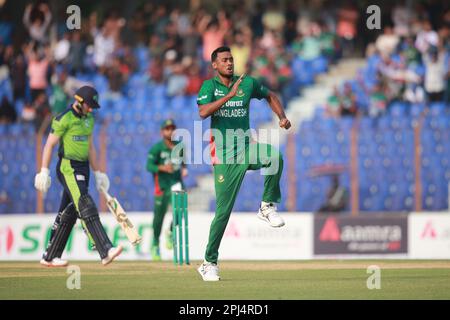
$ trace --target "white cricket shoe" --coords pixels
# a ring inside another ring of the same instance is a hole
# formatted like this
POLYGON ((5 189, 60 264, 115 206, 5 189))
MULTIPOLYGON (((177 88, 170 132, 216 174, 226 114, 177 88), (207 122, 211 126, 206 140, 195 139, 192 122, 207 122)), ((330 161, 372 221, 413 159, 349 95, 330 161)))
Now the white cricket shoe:
POLYGON ((46 261, 45 259, 41 259, 40 262, 41 265, 49 267, 64 267, 68 265, 68 262, 69 261, 58 258, 55 258, 50 261, 46 261))
POLYGON ((122 253, 123 248, 120 244, 118 247, 113 247, 109 249, 107 257, 103 258, 102 260, 102 264, 105 266, 112 262, 114 259, 122 253))
POLYGON ((257 215, 259 219, 266 221, 270 226, 275 227, 281 227, 285 225, 285 223, 281 216, 277 213, 277 207, 272 203, 270 203, 261 207, 260 207, 259 211, 257 215))
POLYGON ((219 281, 220 279, 219 273, 219 269, 216 263, 211 263, 204 261, 197 270, 198 270, 204 281, 219 281))

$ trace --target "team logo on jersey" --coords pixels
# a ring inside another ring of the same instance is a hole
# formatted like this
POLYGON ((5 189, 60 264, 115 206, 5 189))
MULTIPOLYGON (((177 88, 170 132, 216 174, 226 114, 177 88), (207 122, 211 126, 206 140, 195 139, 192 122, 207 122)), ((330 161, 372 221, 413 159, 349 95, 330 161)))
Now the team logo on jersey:
POLYGON ((89 120, 87 119, 86 118, 84 122, 85 126, 86 127, 88 128, 89 126, 89 120))
POLYGON ((219 175, 218 180, 219 183, 223 183, 224 181, 224 176, 223 175, 219 175))
POLYGON ((236 94, 237 97, 243 97, 245 95, 243 90, 242 89, 238 89, 237 93, 236 94))

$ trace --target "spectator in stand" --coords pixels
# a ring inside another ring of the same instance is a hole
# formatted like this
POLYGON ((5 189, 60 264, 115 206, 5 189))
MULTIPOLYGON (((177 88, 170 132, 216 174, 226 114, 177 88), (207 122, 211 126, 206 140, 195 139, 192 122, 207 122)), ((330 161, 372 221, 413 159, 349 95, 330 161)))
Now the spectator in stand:
POLYGON ((28 68, 27 72, 29 79, 29 84, 31 95, 32 103, 40 94, 45 93, 48 85, 47 77, 47 73, 49 69, 50 63, 49 52, 49 48, 40 47, 37 50, 32 48, 29 46, 26 50, 28 61, 28 68))
POLYGON ((271 1, 268 6, 263 15, 262 16, 262 22, 264 26, 265 29, 268 30, 273 31, 277 33, 281 33, 282 32, 285 25, 286 21, 285 15, 283 13, 278 7, 275 1, 271 1))
POLYGON ((183 55, 188 57, 197 58, 198 47, 200 46, 201 40, 200 34, 197 32, 195 27, 191 24, 189 24, 183 35, 182 48, 183 55))
POLYGON ((376 48, 381 56, 383 57, 387 57, 392 55, 395 51, 396 50, 400 40, 397 34, 395 34, 393 29, 391 25, 386 25, 384 29, 382 34, 378 37, 375 43, 376 48))
POLYGON ((106 70, 106 75, 108 79, 109 84, 109 88, 112 92, 117 93, 121 92, 121 90, 126 81, 130 71, 127 65, 123 62, 122 58, 115 56, 112 60, 111 64, 106 70))
POLYGON ((14 25, 11 21, 11 18, 8 12, 4 9, 0 11, 0 43, 6 46, 12 45, 12 33, 14 29, 14 25))
POLYGON ((47 44, 49 40, 48 37, 48 30, 52 17, 51 11, 46 3, 40 3, 37 8, 33 8, 33 4, 28 4, 26 7, 23 18, 23 22, 28 31, 29 35, 32 40, 38 44, 47 44))
POLYGON ((65 32, 63 36, 56 44, 53 50, 53 55, 54 59, 57 63, 62 64, 66 63, 68 58, 71 47, 71 35, 69 32, 65 32))
POLYGON ((306 61, 312 61, 320 57, 321 53, 321 43, 318 36, 319 30, 317 24, 310 24, 310 28, 307 30, 305 30, 305 34, 299 39, 298 39, 293 43, 292 48, 293 52, 298 54, 300 58, 306 61))
POLYGON ((203 35, 203 58, 204 62, 210 61, 212 51, 224 44, 224 40, 225 36, 228 31, 229 23, 223 15, 221 19, 212 19, 212 17, 207 14, 200 22, 198 28, 198 32, 203 35))
POLYGON ((129 31, 128 35, 131 39, 130 38, 131 43, 137 46, 137 45, 141 45, 146 43, 147 36, 146 33, 146 24, 145 13, 143 12, 143 8, 138 8, 133 14, 129 22, 129 31))
POLYGON ((15 56, 12 63, 10 67, 10 76, 12 84, 13 90, 13 97, 14 101, 25 98, 25 94, 27 77, 27 68, 24 54, 21 52, 15 56))
POLYGON ((292 1, 287 3, 286 9, 284 14, 286 20, 285 25, 284 32, 283 36, 287 46, 290 46, 292 42, 293 42, 297 35, 297 22, 298 18, 299 6, 297 2, 292 1))
POLYGON ((369 104, 369 108, 368 110, 369 116, 373 117, 377 117, 385 113, 386 112, 388 100, 382 85, 383 84, 377 83, 373 88, 372 92, 370 93, 369 104))
POLYGON ((431 23, 427 20, 425 20, 421 22, 422 29, 417 35, 415 45, 418 50, 423 54, 427 53, 429 48, 431 47, 435 47, 438 45, 439 39, 438 35, 436 31, 432 30, 431 23))
POLYGON ((67 77, 67 74, 65 70, 61 70, 52 77, 52 93, 49 100, 51 108, 51 113, 55 116, 60 113, 64 111, 68 107, 69 101, 68 96, 64 90, 64 84, 67 77))
POLYGON ((152 83, 159 84, 164 82, 164 76, 163 59, 159 56, 155 56, 151 61, 148 72, 151 84, 152 83))
POLYGON ((341 105, 339 93, 337 86, 335 86, 332 95, 330 95, 327 101, 326 108, 326 113, 328 116, 336 118, 340 116, 341 110, 341 105))
POLYGON ((24 107, 20 116, 20 120, 23 122, 27 123, 31 123, 35 121, 36 117, 36 111, 32 106, 30 103, 25 103, 24 107))
POLYGON ((8 124, 13 123, 17 121, 17 113, 14 107, 11 103, 6 96, 3 96, 0 105, 0 124, 8 124))
POLYGON ((340 97, 340 104, 341 108, 340 112, 341 116, 355 116, 357 112, 356 97, 354 93, 353 92, 351 84, 348 82, 346 82, 343 87, 343 91, 340 97))
POLYGON ((35 116, 34 121, 36 132, 40 128, 43 122, 47 117, 51 116, 51 109, 48 102, 47 95, 43 92, 38 95, 34 101, 32 105, 32 107, 35 111, 35 116))
POLYGON ((187 70, 188 79, 186 89, 185 91, 186 95, 197 95, 199 91, 204 80, 200 73, 200 69, 197 63, 191 63, 187 70))
POLYGON ((325 22, 321 22, 320 27, 321 33, 320 31, 319 41, 321 50, 321 54, 326 57, 329 63, 334 63, 337 58, 337 54, 339 47, 339 43, 338 43, 336 34, 331 30, 325 22))
POLYGON ((413 19, 413 13, 406 5, 404 0, 397 3, 392 11, 392 19, 394 26, 394 32, 397 36, 402 37, 408 37, 411 33, 410 29, 410 25, 413 19))
POLYGON ((95 25, 92 28, 91 33, 94 38, 94 62, 96 66, 102 70, 109 65, 112 61, 112 57, 118 41, 121 30, 125 24, 125 19, 119 17, 113 12, 104 22, 99 31, 95 25))
POLYGON ((443 101, 444 96, 444 92, 446 84, 446 78, 449 72, 449 68, 445 61, 445 52, 441 49, 436 48, 438 47, 430 47, 429 52, 423 55, 423 60, 425 64, 426 69, 425 76, 425 84, 424 84, 427 95, 430 102, 443 101))
POLYGON ((240 32, 237 32, 234 38, 234 43, 230 47, 232 53, 235 60, 234 66, 235 74, 240 75, 247 72, 247 68, 250 56, 251 48, 251 37, 250 39, 240 32))
POLYGON ((67 65, 71 69, 69 70, 72 75, 78 72, 83 72, 85 68, 84 65, 84 61, 86 50, 86 44, 82 39, 82 35, 80 31, 73 31, 70 44, 70 50, 68 54, 67 61, 67 65))
POLYGON ((149 41, 149 51, 150 59, 160 58, 164 55, 165 49, 164 44, 161 38, 156 34, 152 34, 149 41))
POLYGON ((186 76, 184 66, 180 63, 176 63, 173 67, 171 72, 168 76, 167 83, 167 94, 168 96, 172 96, 183 95, 187 86, 188 82, 188 77, 186 76))
POLYGON ((262 20, 263 15, 264 11, 263 4, 260 2, 256 2, 254 11, 251 16, 251 20, 250 25, 252 31, 255 38, 260 38, 263 36, 264 30, 264 26, 262 20))
POLYGON ((352 1, 346 1, 344 5, 339 9, 338 13, 337 34, 340 38, 344 56, 348 56, 349 54, 353 53, 355 45, 355 39, 357 35, 357 22, 359 18, 359 14, 357 9, 352 1))

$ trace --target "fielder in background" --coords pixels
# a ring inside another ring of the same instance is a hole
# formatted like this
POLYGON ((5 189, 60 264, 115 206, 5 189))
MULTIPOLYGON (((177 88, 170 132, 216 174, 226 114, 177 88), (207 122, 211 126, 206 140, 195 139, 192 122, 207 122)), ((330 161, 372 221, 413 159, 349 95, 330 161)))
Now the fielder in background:
POLYGON ((273 112, 278 116, 280 128, 290 129, 291 125, 285 114, 279 99, 263 85, 253 78, 244 74, 240 76, 234 75, 234 61, 230 49, 226 47, 220 47, 212 52, 211 59, 213 69, 217 72, 217 77, 204 81, 197 98, 199 115, 203 120, 211 116, 211 127, 212 131, 210 144, 211 156, 214 168, 214 175, 216 202, 215 216, 211 224, 204 262, 198 269, 204 281, 220 281, 218 266, 218 250, 240 187, 247 170, 256 170, 264 168, 265 172, 264 191, 260 208, 257 216, 266 222, 272 227, 282 227, 285 223, 278 213, 274 204, 281 201, 280 181, 283 168, 283 161, 282 156, 272 145, 253 142, 250 132, 249 115, 249 106, 251 98, 266 99, 273 112))
MULTIPOLYGON (((149 151, 147 161, 147 170, 153 174, 154 182, 154 202, 153 235, 151 249, 152 260, 157 261, 161 261, 160 250, 160 238, 164 217, 167 211, 171 198, 172 191, 180 191, 184 190, 184 185, 182 180, 187 174, 187 169, 183 160, 183 145, 178 141, 172 141, 171 137, 176 127, 174 120, 168 119, 161 124, 161 132, 162 140, 155 144, 149 151)), ((167 249, 171 250, 173 246, 172 232, 173 226, 173 221, 170 228, 166 233, 166 241, 167 249)))
POLYGON ((61 258, 62 254, 72 229, 79 217, 92 237, 103 264, 106 265, 113 261, 122 251, 121 245, 114 248, 101 223, 96 205, 88 192, 90 171, 89 164, 93 169, 97 189, 109 190, 109 180, 106 174, 99 171, 97 164, 97 158, 92 136, 94 124, 93 109, 99 109, 97 90, 89 86, 83 86, 77 90, 74 97, 75 101, 70 107, 53 119, 51 129, 43 151, 41 171, 35 176, 35 188, 46 194, 51 184, 49 169, 53 148, 59 143, 57 171, 57 176, 64 189, 59 211, 53 227, 53 232, 47 248, 40 263, 46 266, 60 267, 65 266, 69 263, 61 258))

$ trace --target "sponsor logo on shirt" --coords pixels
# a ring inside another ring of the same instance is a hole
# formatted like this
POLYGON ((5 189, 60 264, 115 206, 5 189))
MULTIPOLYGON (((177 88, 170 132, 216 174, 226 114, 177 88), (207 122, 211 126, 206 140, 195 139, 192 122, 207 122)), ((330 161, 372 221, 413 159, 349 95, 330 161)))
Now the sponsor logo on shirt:
POLYGON ((214 96, 225 96, 224 92, 220 90, 216 89, 215 88, 214 96))
POLYGON ((88 136, 87 135, 77 136, 79 135, 74 135, 72 138, 73 141, 76 141, 81 142, 86 141, 88 140, 88 136))
POLYGON ((225 104, 226 107, 243 107, 243 103, 242 99, 241 101, 230 101, 232 100, 228 101, 225 104))
POLYGON ((201 101, 209 97, 207 95, 203 95, 199 97, 198 96, 197 101, 201 101))

